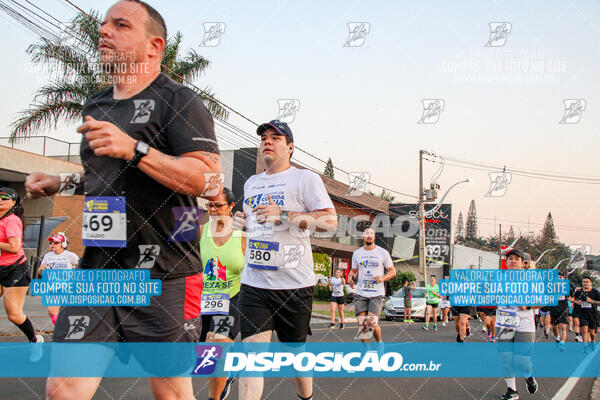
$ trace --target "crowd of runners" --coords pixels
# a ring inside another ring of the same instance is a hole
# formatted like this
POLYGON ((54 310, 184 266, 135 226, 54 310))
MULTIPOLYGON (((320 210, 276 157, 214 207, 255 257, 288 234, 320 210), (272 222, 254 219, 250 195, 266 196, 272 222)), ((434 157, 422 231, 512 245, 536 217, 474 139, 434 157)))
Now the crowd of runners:
MULTIPOLYGON (((65 233, 49 236, 50 251, 41 260, 40 274, 56 268, 149 268, 152 278, 162 279, 162 295, 152 297, 149 307, 89 306, 48 307, 48 313, 54 325, 53 342, 233 342, 239 335, 242 342, 271 342, 274 331, 281 342, 302 344, 310 333, 315 278, 310 237, 311 231, 334 231, 337 226, 336 210, 319 175, 290 165, 295 138, 288 124, 275 120, 260 125, 256 132, 260 139, 259 156, 266 170, 246 179, 241 200, 221 184, 213 191, 222 166, 212 116, 196 93, 161 73, 161 63, 168 32, 161 14, 144 2, 120 1, 109 9, 100 27, 99 54, 106 71, 115 75, 114 85, 87 99, 80 124, 82 169, 75 190, 89 202, 103 202, 111 215, 104 240, 93 236, 94 224, 84 222, 82 234, 86 247, 81 259, 69 250, 65 233), (110 69, 124 58, 147 68, 110 69), (207 222, 201 226, 204 209, 198 206, 197 197, 206 198, 207 222)), ((561 350, 571 331, 592 351, 598 326, 596 313, 600 297, 589 278, 553 307, 457 307, 441 294, 435 276, 431 276, 425 287, 426 308, 423 329, 434 332, 447 325, 452 314, 459 344, 472 335, 469 319, 478 318, 489 341, 500 343, 507 390, 501 399, 518 399, 515 368, 516 364, 530 394, 539 388, 531 372, 531 346, 516 345, 535 342, 536 325, 543 326, 546 338, 552 333, 561 350)), ((380 318, 385 299, 385 282, 397 275, 389 252, 375 243, 375 230, 367 227, 362 233, 363 245, 353 253, 349 271, 337 270, 330 281, 331 329, 335 328, 335 312, 340 316, 339 329, 344 329, 345 284, 354 288, 354 311, 358 321, 356 338, 368 345, 372 338, 379 344, 384 343, 380 318)), ((23 311, 31 270, 23 251, 23 203, 15 190, 0 187, 0 280, 6 313, 32 344, 44 341, 23 311)), ((92 399, 102 378, 50 377, 45 385, 48 399, 92 399)), ((151 391, 156 399, 194 398, 191 377, 150 378, 151 391)), ((27 196, 33 199, 57 194, 68 183, 59 176, 36 172, 26 177, 27 196)), ((263 391, 263 377, 241 377, 238 384, 240 399, 261 399, 263 391)), ((208 399, 226 399, 235 376, 209 379, 208 399)), ((294 382, 298 400, 313 399, 312 377, 295 377, 294 382)), ((404 282, 404 322, 413 324, 413 282, 404 282)), ((506 254, 508 268, 525 268, 528 257, 515 248, 506 254)), ((150 370, 164 359, 136 354, 137 360, 150 370)), ((95 210, 85 208, 83 221, 93 218, 95 210)), ((41 349, 32 350, 32 360, 40 359, 41 349)))

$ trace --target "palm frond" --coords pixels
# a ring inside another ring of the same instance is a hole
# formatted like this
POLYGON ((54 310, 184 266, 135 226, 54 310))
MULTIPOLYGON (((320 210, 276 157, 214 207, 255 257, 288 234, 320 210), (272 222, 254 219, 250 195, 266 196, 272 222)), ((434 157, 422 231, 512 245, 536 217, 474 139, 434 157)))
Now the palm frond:
POLYGON ((89 81, 97 79, 97 73, 86 56, 76 49, 59 43, 52 42, 46 39, 42 39, 42 43, 33 44, 28 47, 27 52, 31 57, 32 61, 35 65, 46 64, 50 73, 56 72, 60 71, 61 75, 75 78, 80 77, 89 81))
POLYGON ((89 91, 89 86, 82 85, 77 82, 55 81, 45 85, 38 89, 35 96, 34 101, 39 102, 57 103, 64 102, 74 102, 82 104, 86 101, 86 99, 95 93, 95 91, 89 91))
MULTIPOLYGON (((178 30, 174 35, 167 40, 164 51, 162 64, 166 66, 171 69, 176 65, 179 49, 182 39, 182 35, 178 30)), ((163 67, 163 72, 165 72, 164 69, 163 67)))
POLYGON ((210 87, 204 87, 201 92, 193 88, 198 94, 207 108, 214 117, 223 120, 227 120, 229 116, 229 111, 224 107, 217 101, 215 100, 216 98, 210 87))
POLYGON ((76 122, 81 120, 82 104, 75 102, 60 102, 36 103, 31 105, 28 109, 20 112, 20 116, 11 124, 10 141, 12 143, 30 136, 35 132, 46 130, 52 127, 56 128, 59 121, 66 122, 76 122))
POLYGON ((210 61, 206 59, 197 53, 193 50, 189 50, 187 54, 183 59, 179 60, 173 69, 176 74, 190 81, 198 77, 205 69, 209 67, 210 61))
POLYGON ((95 10, 91 10, 88 15, 82 12, 79 12, 74 19, 70 22, 68 32, 64 37, 73 36, 76 46, 83 50, 89 54, 95 56, 97 55, 97 50, 100 37, 99 29, 100 27, 98 22, 101 18, 99 12, 95 10))

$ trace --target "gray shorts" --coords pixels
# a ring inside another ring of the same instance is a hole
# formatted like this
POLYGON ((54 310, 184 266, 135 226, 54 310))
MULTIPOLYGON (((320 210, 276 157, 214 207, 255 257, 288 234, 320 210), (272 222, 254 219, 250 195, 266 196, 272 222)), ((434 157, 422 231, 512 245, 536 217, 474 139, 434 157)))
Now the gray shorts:
POLYGON ((384 297, 380 296, 369 298, 354 294, 354 305, 355 315, 363 312, 367 312, 374 315, 379 316, 383 307, 384 297))

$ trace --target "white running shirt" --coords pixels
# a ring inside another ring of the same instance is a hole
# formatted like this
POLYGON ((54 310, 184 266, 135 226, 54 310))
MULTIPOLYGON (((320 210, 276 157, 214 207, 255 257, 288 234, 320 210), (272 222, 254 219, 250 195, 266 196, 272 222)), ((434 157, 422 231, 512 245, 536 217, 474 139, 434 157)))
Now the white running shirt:
POLYGON ((356 291, 355 293, 361 296, 369 298, 381 296, 385 296, 385 288, 383 282, 376 282, 372 276, 384 276, 385 270, 393 266, 391 257, 388 251, 378 246, 372 250, 366 250, 362 247, 354 251, 352 258, 352 269, 358 269, 358 275, 356 291))
POLYGON ((269 204, 269 198, 284 211, 299 212, 310 212, 334 207, 320 176, 309 170, 292 167, 286 170, 275 174, 262 173, 249 178, 244 185, 244 194, 243 209, 246 214, 247 240, 247 248, 245 256, 245 265, 240 283, 258 288, 277 290, 282 289, 297 289, 315 285, 314 267, 310 241, 310 232, 291 225, 287 222, 277 226, 270 222, 262 224, 257 223, 255 213, 251 210, 257 206, 269 204))
POLYGON ((344 296, 344 294, 342 282, 342 278, 332 277, 330 281, 333 289, 332 294, 333 297, 340 297, 344 296))
POLYGON ((41 264, 46 265, 46 269, 73 269, 77 265, 79 261, 79 257, 75 253, 65 250, 61 254, 57 254, 52 251, 45 254, 42 260, 41 264))

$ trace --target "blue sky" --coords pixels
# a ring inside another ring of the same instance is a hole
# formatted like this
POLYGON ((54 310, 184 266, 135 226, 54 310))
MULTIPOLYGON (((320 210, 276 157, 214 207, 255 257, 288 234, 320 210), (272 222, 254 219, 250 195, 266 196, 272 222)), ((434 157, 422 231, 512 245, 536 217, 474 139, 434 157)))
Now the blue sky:
MULTIPOLYGON (((211 87, 221 100, 258 122, 277 117, 279 99, 299 99, 300 106, 292 125, 297 145, 324 159, 331 157, 335 165, 349 171, 369 171, 374 182, 411 195, 417 193, 418 149, 425 149, 458 159, 482 162, 494 165, 575 174, 599 176, 597 165, 600 94, 599 67, 600 3, 593 1, 445 1, 362 1, 298 2, 274 1, 157 1, 151 2, 165 17, 169 32, 182 31, 185 48, 193 48, 213 63, 196 84, 211 87), (417 124, 423 111, 421 99, 443 99, 446 105, 436 124, 417 124), (369 22, 370 30, 362 47, 342 47, 348 36, 347 22, 369 22), (585 99, 586 107, 578 124, 558 124, 564 113, 563 99, 585 99), (203 22, 225 22, 226 29, 218 47, 198 47, 204 36, 203 22), (503 47, 484 47, 490 36, 489 22, 509 22, 513 27, 503 47), (526 75, 534 68, 544 68, 539 75, 526 75), (491 75, 482 73, 487 69, 496 69, 491 75)), ((466 213, 471 198, 477 203, 481 233, 488 234, 502 221, 504 231, 512 224, 517 231, 539 231, 548 211, 552 211, 560 238, 568 243, 590 243, 594 254, 600 253, 600 189, 598 185, 569 184, 514 176, 504 197, 484 197, 489 187, 489 173, 447 166, 438 181, 443 191, 455 182, 469 176, 476 183, 458 186, 447 198, 454 204, 454 214, 466 213)), ((36 38, 2 14, 5 62, 1 65, 5 94, 0 115, 7 135, 9 122, 30 102, 33 92, 46 78, 45 74, 32 71, 25 49, 36 38)), ((34 2, 61 19, 67 20, 73 16, 73 9, 61 0, 34 2)), ((70 141, 78 140, 73 127, 62 126, 50 135, 70 141)), ((76 1, 84 9, 106 10, 113 1, 76 1)), ((426 183, 438 166, 426 163, 426 183)), ((232 117, 231 121, 252 132, 252 126, 232 117)), ((301 157, 320 170, 323 166, 301 157)), ((411 198, 398 196, 398 200, 410 202, 411 198)), ((340 173, 336 177, 345 182, 347 177, 340 173)))

